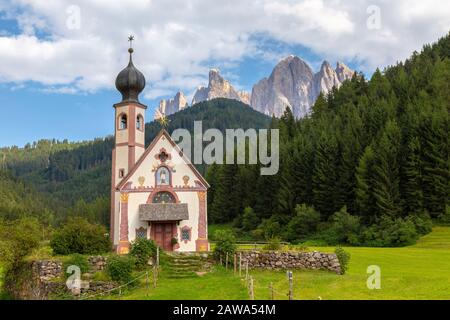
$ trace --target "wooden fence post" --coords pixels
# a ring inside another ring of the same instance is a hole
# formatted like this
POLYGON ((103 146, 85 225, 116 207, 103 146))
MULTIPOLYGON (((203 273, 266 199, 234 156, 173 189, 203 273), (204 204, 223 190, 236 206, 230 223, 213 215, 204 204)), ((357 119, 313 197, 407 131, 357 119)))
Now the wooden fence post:
POLYGON ((248 260, 246 263, 246 277, 245 278, 247 282, 248 279, 248 275, 249 277, 248 270, 248 260))
POLYGON ((147 297, 149 293, 149 272, 147 269, 146 274, 146 285, 147 297))
POLYGON ((160 261, 160 254, 159 245, 157 248, 156 266, 159 267, 160 261))
POLYGON ((226 256, 226 269, 228 272, 228 264, 229 258, 229 254, 227 251, 226 256))
POLYGON ((254 300, 254 288, 253 277, 250 277, 250 300, 254 300))
POLYGON ((289 271, 287 272, 289 284, 289 300, 293 300, 293 272, 291 271, 289 271))
POLYGON ((242 275, 242 252, 240 252, 239 255, 239 277, 243 276, 242 275))
POLYGON ((237 256, 235 252, 234 257, 234 275, 236 275, 237 271, 237 256))
POLYGON ((153 270, 153 285, 155 289, 157 286, 157 272, 158 268, 155 266, 153 270))

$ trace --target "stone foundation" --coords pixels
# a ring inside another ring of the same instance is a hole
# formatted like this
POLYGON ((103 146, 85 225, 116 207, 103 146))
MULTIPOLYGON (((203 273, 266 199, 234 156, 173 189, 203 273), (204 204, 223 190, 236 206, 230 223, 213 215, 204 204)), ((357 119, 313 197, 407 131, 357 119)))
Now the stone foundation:
POLYGON ((306 252, 288 252, 266 251, 242 251, 237 253, 238 255, 242 255, 242 268, 245 268, 247 261, 249 269, 265 269, 270 270, 299 269, 326 270, 341 274, 341 269, 339 261, 335 253, 306 252))

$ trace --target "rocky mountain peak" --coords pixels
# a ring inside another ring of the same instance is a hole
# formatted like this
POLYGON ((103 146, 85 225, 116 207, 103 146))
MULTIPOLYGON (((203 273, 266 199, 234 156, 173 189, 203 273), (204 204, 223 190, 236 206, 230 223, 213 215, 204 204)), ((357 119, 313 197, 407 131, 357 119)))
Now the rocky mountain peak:
POLYGON ((192 105, 200 102, 209 100, 217 98, 224 98, 233 99, 247 103, 249 102, 249 98, 248 93, 244 92, 237 92, 231 84, 220 75, 219 69, 214 69, 214 68, 209 71, 209 81, 207 87, 199 87, 195 93, 192 101, 192 105))
POLYGON ((315 74, 309 65, 302 59, 294 55, 290 55, 279 62, 273 70, 269 78, 264 78, 257 83, 253 88, 251 98, 251 106, 255 109, 270 116, 274 115, 279 118, 284 112, 286 108, 290 108, 296 118, 300 118, 308 114, 311 107, 321 92, 327 93, 334 87, 339 87, 345 79, 349 78, 350 73, 353 73, 348 67, 339 63, 335 71, 327 60, 323 62, 319 71, 315 74))
POLYGON ((155 114, 154 118, 157 119, 164 115, 168 116, 184 109, 188 107, 188 103, 186 98, 182 91, 178 91, 174 97, 175 98, 169 99, 161 100, 155 114))

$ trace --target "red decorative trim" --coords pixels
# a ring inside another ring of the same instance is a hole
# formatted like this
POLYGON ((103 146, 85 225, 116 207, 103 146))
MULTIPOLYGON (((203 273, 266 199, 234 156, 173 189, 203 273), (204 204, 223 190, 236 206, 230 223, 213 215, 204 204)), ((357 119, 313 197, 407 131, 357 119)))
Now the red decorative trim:
POLYGON ((132 105, 138 108, 145 109, 143 110, 147 109, 147 106, 138 102, 132 102, 126 101, 124 102, 120 102, 113 105, 114 108, 125 106, 132 105))
POLYGON ((149 204, 151 204, 154 196, 158 193, 161 192, 168 192, 172 194, 175 199, 176 203, 180 203, 180 201, 176 193, 168 186, 162 187, 154 188, 148 198, 146 203, 149 204))
MULTIPOLYGON (((128 182, 121 190, 121 191, 129 193, 148 192, 152 192, 156 189, 152 187, 144 187, 136 186, 132 188, 131 189, 132 182, 128 182)), ((169 189, 173 192, 195 192, 206 191, 207 189, 202 186, 203 187, 190 187, 176 186, 169 189)))
POLYGON ((115 179, 116 173, 116 151, 115 147, 112 151, 112 156, 111 185, 111 202, 110 223, 110 239, 113 244, 114 244, 115 232, 115 207, 116 203, 115 198, 115 189, 116 181, 115 183, 116 177, 115 179))
POLYGON ((119 253, 122 254, 126 254, 129 252, 129 248, 128 225, 128 202, 129 194, 127 193, 122 193, 120 196, 121 209, 120 226, 120 232, 119 253))
MULTIPOLYGON (((116 145, 117 147, 122 146, 127 146, 130 144, 127 142, 124 142, 120 143, 116 143, 116 145)), ((136 143, 135 142, 135 146, 145 148, 145 145, 144 144, 136 143)))
POLYGON ((171 160, 172 158, 171 154, 168 152, 167 152, 165 148, 161 148, 159 152, 160 153, 155 154, 155 159, 160 160, 160 157, 162 153, 168 154, 167 155, 167 159, 166 159, 163 161, 161 160, 162 163, 166 162, 167 160, 171 160))
POLYGON ((208 251, 208 246, 209 248, 207 237, 207 227, 206 204, 206 192, 197 192, 199 200, 199 206, 198 229, 198 238, 196 241, 196 251, 208 251))
MULTIPOLYGON (((142 163, 146 157, 152 150, 158 141, 162 137, 166 137, 171 144, 179 152, 181 151, 177 144, 174 142, 166 130, 162 129, 158 134, 136 163, 133 168, 129 168, 129 172, 125 178, 117 185, 116 189, 120 190, 124 186, 126 182, 134 173, 139 167, 142 163)), ((210 186, 205 179, 201 175, 196 168, 192 164, 189 159, 184 156, 182 157, 185 162, 191 169, 197 177, 201 182, 206 189, 210 186)))

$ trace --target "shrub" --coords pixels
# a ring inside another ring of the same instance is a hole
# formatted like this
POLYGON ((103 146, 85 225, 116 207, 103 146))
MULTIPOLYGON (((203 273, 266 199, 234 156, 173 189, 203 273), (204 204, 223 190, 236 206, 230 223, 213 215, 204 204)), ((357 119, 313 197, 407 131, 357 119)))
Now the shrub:
POLYGON ((151 240, 144 238, 137 238, 131 245, 130 254, 135 260, 136 266, 138 269, 142 269, 146 267, 150 258, 155 257, 157 249, 155 242, 151 240))
POLYGON ((263 246, 263 250, 272 250, 274 251, 282 249, 280 248, 282 247, 280 238, 276 237, 274 237, 270 239, 268 243, 263 246))
POLYGON ((369 228, 363 232, 364 243, 369 246, 378 246, 382 247, 387 246, 404 246, 414 244, 419 237, 414 224, 411 219, 394 218, 383 216, 378 222, 369 227, 369 228))
POLYGON ((68 273, 67 274, 68 267, 73 265, 79 267, 80 269, 81 274, 85 273, 89 271, 89 264, 85 256, 84 256, 80 254, 73 254, 64 262, 63 267, 63 273, 65 278, 69 277, 72 274, 68 273))
POLYGON ((450 224, 450 206, 448 205, 446 205, 446 209, 444 213, 440 215, 439 219, 440 221, 441 222, 445 224, 450 224))
POLYGON ((310 235, 316 232, 318 224, 320 223, 320 215, 313 207, 309 207, 305 204, 297 205, 295 209, 296 214, 290 221, 287 226, 285 234, 286 238, 290 241, 299 240, 303 240, 310 235))
POLYGON ((236 250, 235 238, 234 235, 229 232, 222 230, 218 230, 215 234, 216 244, 214 250, 214 255, 217 260, 226 256, 227 252, 230 256, 233 255, 236 250))
POLYGON ((34 249, 38 248, 41 232, 39 222, 33 218, 22 218, 22 219, 11 221, 3 221, 0 225, 0 260, 6 268, 14 268, 21 263, 24 258, 33 252, 34 249))
POLYGON ((132 279, 132 273, 134 265, 134 261, 130 257, 124 256, 119 256, 115 255, 108 259, 106 267, 106 272, 112 280, 122 283, 122 284, 130 282, 132 279))
POLYGON ((271 219, 266 219, 262 221, 262 222, 258 227, 258 229, 262 230, 260 232, 264 237, 264 238, 268 240, 274 237, 278 237, 279 236, 281 232, 281 228, 279 222, 274 219, 275 218, 269 218, 271 219))
POLYGON ((410 216, 411 221, 413 222, 417 231, 419 235, 425 235, 431 232, 432 230, 433 224, 432 220, 427 212, 425 212, 419 215, 414 215, 410 216))
POLYGON ((350 260, 350 253, 346 252, 342 247, 338 247, 335 249, 335 253, 339 261, 341 269, 341 274, 345 274, 348 269, 348 265, 350 260))
POLYGON ((360 233, 361 226, 359 217, 353 216, 348 213, 345 205, 340 211, 335 213, 330 217, 328 230, 325 231, 324 236, 329 244, 334 244, 345 243, 355 245, 360 243, 358 237, 360 233))
POLYGON ((91 224, 86 220, 77 216, 76 218, 72 218, 61 228, 55 231, 51 240, 50 243, 54 253, 64 255, 76 253, 83 254, 100 254, 111 250, 111 244, 109 238, 106 233, 106 229, 102 226, 97 224, 91 224))
POLYGON ((259 218, 251 207, 246 207, 244 210, 242 220, 242 226, 244 230, 248 231, 256 229, 259 223, 259 218))

